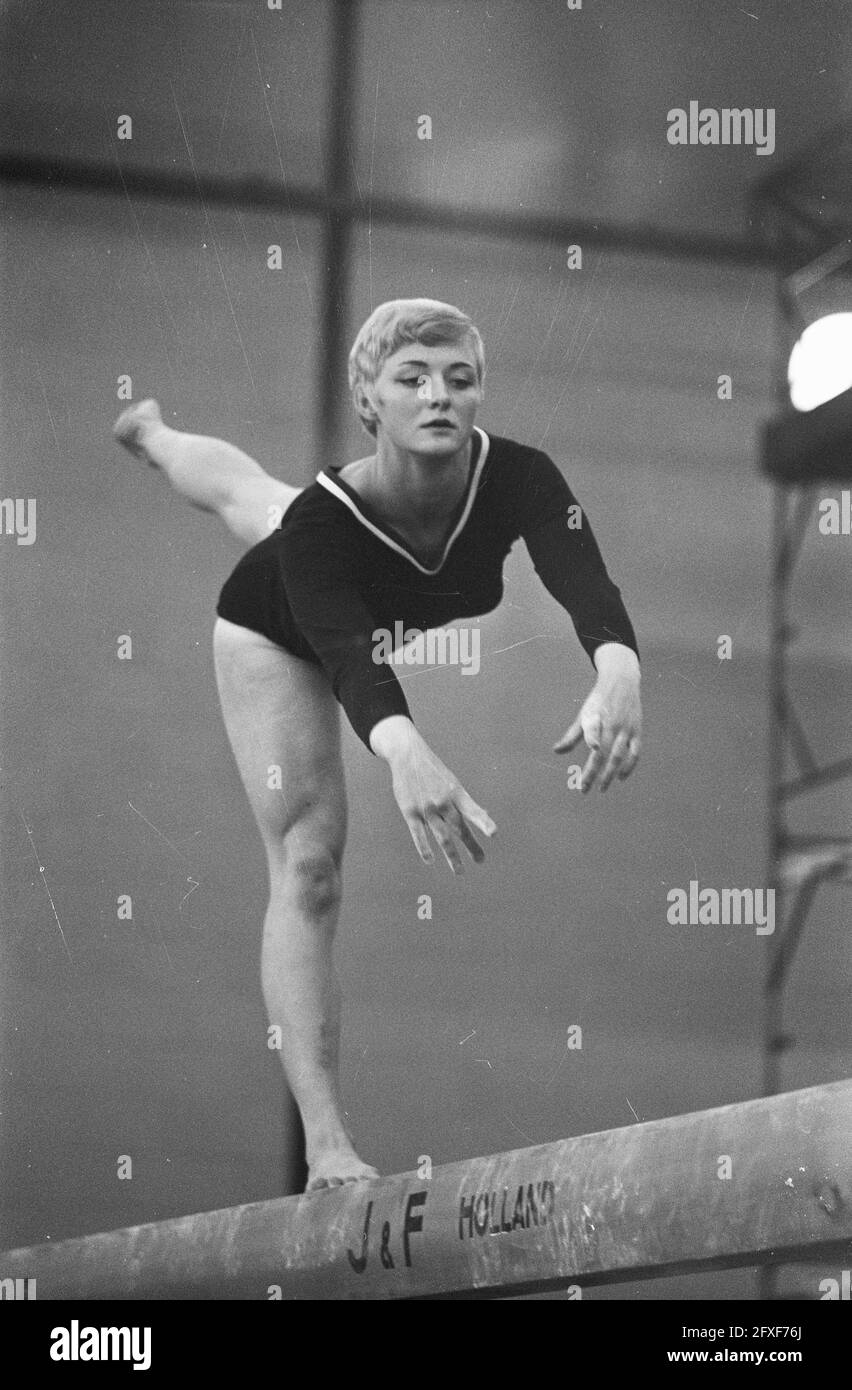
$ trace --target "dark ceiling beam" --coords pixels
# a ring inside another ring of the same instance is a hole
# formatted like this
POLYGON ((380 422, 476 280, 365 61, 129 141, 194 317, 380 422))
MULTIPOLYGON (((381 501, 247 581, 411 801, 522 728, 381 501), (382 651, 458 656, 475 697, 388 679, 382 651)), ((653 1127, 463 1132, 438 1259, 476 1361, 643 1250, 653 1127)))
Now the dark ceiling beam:
POLYGON ((778 255, 758 239, 726 238, 678 232, 651 225, 620 224, 604 219, 573 219, 557 213, 519 213, 514 211, 432 204, 386 196, 373 196, 370 200, 327 198, 322 190, 249 175, 240 177, 174 172, 132 164, 119 168, 95 162, 34 156, 8 151, 0 153, 0 178, 7 182, 57 187, 63 191, 136 196, 187 203, 198 202, 293 214, 364 222, 517 242, 524 241, 564 246, 575 244, 668 258, 728 264, 771 270, 778 268, 778 255))

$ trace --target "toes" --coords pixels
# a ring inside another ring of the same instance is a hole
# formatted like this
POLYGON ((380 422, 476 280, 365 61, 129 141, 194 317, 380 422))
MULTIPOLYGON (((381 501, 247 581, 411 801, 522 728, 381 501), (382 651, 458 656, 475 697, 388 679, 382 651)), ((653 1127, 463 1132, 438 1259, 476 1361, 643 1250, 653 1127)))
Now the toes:
POLYGON ((306 1193, 337 1188, 365 1181, 373 1180, 380 1177, 379 1171, 374 1167, 365 1165, 356 1171, 346 1171, 347 1165, 342 1165, 338 1172, 331 1171, 323 1174, 317 1173, 310 1177, 305 1188, 306 1193))
POLYGON ((318 1177, 310 1181, 305 1190, 307 1192, 337 1188, 376 1178, 379 1176, 378 1172, 366 1172, 357 1174, 350 1174, 340 1177, 332 1175, 322 1178, 318 1177))

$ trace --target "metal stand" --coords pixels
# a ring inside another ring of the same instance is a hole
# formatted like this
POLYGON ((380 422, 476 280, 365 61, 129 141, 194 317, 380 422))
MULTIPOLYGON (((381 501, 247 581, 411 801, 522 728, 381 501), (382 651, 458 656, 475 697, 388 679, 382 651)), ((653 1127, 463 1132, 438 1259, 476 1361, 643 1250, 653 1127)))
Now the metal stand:
MULTIPOLYGON (((793 345, 809 321, 840 306, 830 303, 830 276, 844 273, 843 296, 849 298, 848 270, 852 261, 852 192, 848 162, 852 148, 852 122, 846 122, 825 136, 819 148, 808 151, 760 185, 753 209, 757 226, 773 247, 776 256, 779 321, 777 385, 780 413, 765 429, 760 467, 775 483, 772 549, 769 690, 769 767, 768 771, 769 885, 775 890, 776 930, 770 942, 764 989, 763 1036, 763 1093, 772 1096, 783 1089, 782 1058, 796 1043, 784 1024, 785 990, 810 909, 821 884, 852 878, 852 838, 846 835, 791 834, 786 820, 789 802, 852 775, 852 756, 820 766, 794 708, 790 687, 789 653, 797 634, 791 618, 791 591, 795 567, 808 526, 812 524, 818 483, 852 482, 852 391, 804 415, 790 408, 785 368, 793 345), (805 297, 812 293, 818 304, 805 314, 805 297)), ((766 1265, 759 1274, 760 1297, 778 1298, 780 1266, 766 1265)))

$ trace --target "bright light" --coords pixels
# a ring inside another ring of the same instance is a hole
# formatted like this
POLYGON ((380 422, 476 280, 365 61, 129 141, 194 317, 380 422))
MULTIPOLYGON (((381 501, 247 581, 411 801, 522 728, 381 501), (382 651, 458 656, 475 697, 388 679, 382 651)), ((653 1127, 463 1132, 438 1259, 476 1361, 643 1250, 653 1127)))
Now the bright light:
POLYGON ((791 402, 799 411, 809 411, 852 387, 852 313, 837 313, 823 317, 807 327, 793 348, 788 365, 788 378, 791 402))

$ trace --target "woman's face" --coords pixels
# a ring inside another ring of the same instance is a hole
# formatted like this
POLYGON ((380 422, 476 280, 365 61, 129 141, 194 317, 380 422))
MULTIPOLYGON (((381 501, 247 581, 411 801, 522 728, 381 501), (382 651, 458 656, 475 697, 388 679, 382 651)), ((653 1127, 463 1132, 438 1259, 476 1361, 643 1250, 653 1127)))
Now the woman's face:
POLYGON ((435 457, 455 453, 466 444, 472 433, 476 412, 482 398, 472 345, 464 341, 458 344, 428 347, 422 344, 405 345, 385 361, 375 382, 366 392, 378 421, 378 431, 399 448, 414 453, 435 457))

